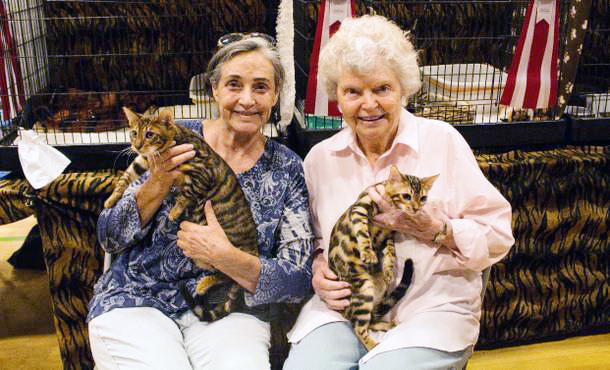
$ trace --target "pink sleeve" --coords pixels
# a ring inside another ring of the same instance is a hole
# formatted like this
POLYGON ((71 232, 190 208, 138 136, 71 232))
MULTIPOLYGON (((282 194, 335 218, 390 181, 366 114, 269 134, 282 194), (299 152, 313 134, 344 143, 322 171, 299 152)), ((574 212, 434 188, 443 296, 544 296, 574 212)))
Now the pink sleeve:
POLYGON ((453 176, 454 191, 451 208, 457 212, 449 217, 458 250, 449 250, 444 247, 439 247, 439 255, 446 255, 439 267, 443 270, 462 268, 481 271, 502 259, 508 252, 514 243, 511 220, 512 216, 510 204, 502 195, 486 178, 480 169, 472 152, 461 136, 455 143, 453 162, 454 169, 453 176))

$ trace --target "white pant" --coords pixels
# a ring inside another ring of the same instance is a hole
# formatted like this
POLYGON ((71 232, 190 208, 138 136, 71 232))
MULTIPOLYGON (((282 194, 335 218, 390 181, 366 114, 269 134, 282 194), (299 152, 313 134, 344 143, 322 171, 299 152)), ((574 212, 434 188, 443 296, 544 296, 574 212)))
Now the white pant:
POLYGON ((251 315, 235 313, 215 322, 201 322, 190 310, 175 321, 156 309, 148 307, 116 308, 91 320, 88 325, 91 349, 97 369, 215 369, 269 369, 270 325, 251 315))

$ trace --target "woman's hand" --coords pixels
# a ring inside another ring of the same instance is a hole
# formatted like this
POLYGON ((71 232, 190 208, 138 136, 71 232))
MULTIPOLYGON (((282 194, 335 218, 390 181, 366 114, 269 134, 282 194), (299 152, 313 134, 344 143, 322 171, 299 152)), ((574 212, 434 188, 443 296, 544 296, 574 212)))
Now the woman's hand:
POLYGON ((327 262, 322 253, 319 253, 314 259, 312 268, 313 272, 312 283, 315 292, 326 304, 329 309, 337 311, 341 311, 350 305, 350 300, 346 298, 351 295, 350 285, 346 282, 337 280, 338 278, 334 272, 329 267, 327 262))
POLYGON ((259 258, 241 250, 232 245, 217 219, 210 200, 205 203, 204 209, 207 225, 200 225, 185 221, 181 222, 180 229, 177 234, 177 246, 183 250, 184 255, 193 259, 200 267, 206 265, 211 266, 223 272, 248 291, 254 294, 259 280, 261 264, 259 258))
POLYGON ((194 146, 191 144, 183 144, 172 146, 157 157, 149 159, 149 164, 150 177, 142 185, 136 195, 136 202, 139 212, 141 224, 145 225, 150 221, 161 204, 170 191, 172 186, 177 178, 183 174, 175 168, 185 162, 191 159, 195 156, 194 146))
POLYGON ((393 206, 390 199, 386 195, 382 186, 368 188, 368 192, 375 203, 379 206, 382 211, 374 217, 374 222, 384 227, 401 232, 406 235, 410 235, 425 242, 429 242, 433 241, 445 244, 444 241, 449 242, 448 240, 451 225, 447 216, 435 207, 431 206, 427 204, 416 212, 410 212, 404 211, 393 206))
POLYGON ((194 260, 200 265, 216 266, 221 259, 225 258, 234 247, 228 239, 223 229, 217 220, 210 199, 205 204, 204 209, 206 217, 207 225, 200 225, 186 221, 180 222, 180 229, 177 234, 177 244, 183 251, 184 255, 194 260))
POLYGON ((155 191, 159 194, 163 194, 163 199, 168 194, 176 179, 183 175, 176 168, 185 162, 191 159, 195 156, 194 146, 191 144, 182 144, 173 146, 168 149, 155 158, 148 159, 149 165, 150 176, 147 182, 149 182, 151 186, 151 190, 155 191))

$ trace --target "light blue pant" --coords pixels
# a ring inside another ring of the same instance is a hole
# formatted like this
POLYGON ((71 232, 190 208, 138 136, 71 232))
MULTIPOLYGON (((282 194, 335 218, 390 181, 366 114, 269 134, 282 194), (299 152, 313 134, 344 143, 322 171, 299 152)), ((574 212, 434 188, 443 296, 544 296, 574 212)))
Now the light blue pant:
POLYGON ((284 365, 283 370, 308 370, 312 369, 321 370, 383 370, 426 369, 463 369, 472 352, 472 347, 456 352, 448 352, 422 347, 409 347, 385 352, 375 356, 359 367, 358 360, 368 352, 357 339, 349 323, 343 322, 334 322, 322 326, 316 329, 303 338, 300 342, 292 344, 289 355, 284 365))

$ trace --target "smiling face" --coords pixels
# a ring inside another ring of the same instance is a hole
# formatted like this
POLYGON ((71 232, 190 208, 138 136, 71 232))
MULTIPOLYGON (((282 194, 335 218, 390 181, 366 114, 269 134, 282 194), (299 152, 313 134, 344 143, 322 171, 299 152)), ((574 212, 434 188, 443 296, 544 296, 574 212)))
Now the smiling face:
POLYGON ((360 143, 365 147, 372 145, 380 145, 387 151, 396 133, 402 106, 401 101, 402 92, 399 80, 394 70, 388 63, 378 62, 370 73, 357 73, 345 67, 342 72, 337 87, 337 100, 345 121, 355 133, 360 143))
POLYGON ((240 53, 222 65, 219 80, 212 88, 214 97, 219 107, 220 116, 229 129, 239 133, 252 134, 260 130, 269 119, 273 107, 277 101, 278 93, 274 80, 274 72, 272 64, 264 55, 256 51, 240 53))

